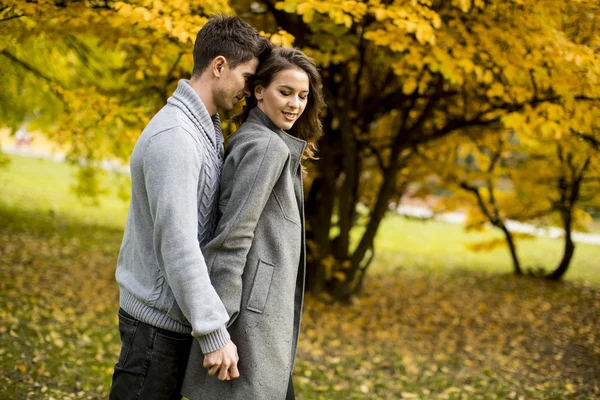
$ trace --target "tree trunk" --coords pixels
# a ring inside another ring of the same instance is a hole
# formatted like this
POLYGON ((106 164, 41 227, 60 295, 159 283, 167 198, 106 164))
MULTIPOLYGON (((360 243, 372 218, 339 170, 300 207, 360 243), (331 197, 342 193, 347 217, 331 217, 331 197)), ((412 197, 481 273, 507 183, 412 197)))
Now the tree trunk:
POLYGON ((318 177, 313 181, 305 207, 306 220, 308 224, 306 231, 307 253, 306 290, 316 295, 320 294, 323 290, 326 282, 325 277, 325 270, 321 266, 321 260, 323 256, 330 253, 330 248, 329 233, 331 225, 331 217, 335 195, 333 191, 329 190, 326 177, 318 177))
POLYGON ((356 249, 350 259, 350 268, 345 270, 346 278, 344 281, 335 281, 331 292, 336 300, 347 301, 351 296, 359 290, 359 283, 356 278, 358 273, 361 269, 361 265, 369 250, 374 251, 374 239, 381 223, 388 209, 389 202, 392 196, 395 192, 397 175, 400 164, 399 157, 401 150, 399 145, 391 151, 390 164, 383 173, 383 182, 379 190, 376 203, 370 214, 370 218, 365 231, 356 249))
POLYGON ((354 195, 357 191, 359 183, 357 171, 361 168, 358 164, 359 156, 358 157, 356 142, 350 126, 343 126, 342 131, 343 158, 342 165, 344 179, 338 195, 338 214, 340 231, 335 241, 334 252, 336 259, 341 260, 347 257, 349 251, 351 230, 354 225, 354 216, 356 205, 356 199, 354 195))
POLYGON ((323 259, 332 253, 332 245, 330 239, 330 234, 336 196, 336 179, 339 173, 339 166, 337 159, 336 142, 339 137, 338 131, 329 131, 320 142, 320 153, 328 155, 318 160, 316 164, 318 171, 317 176, 314 180, 309 191, 305 206, 305 214, 307 222, 306 236, 307 246, 307 265, 306 290, 316 295, 320 294, 325 288, 326 282, 326 272, 321 263, 323 259))
POLYGON ((581 184, 585 173, 590 164, 591 157, 587 157, 583 165, 579 169, 574 165, 572 152, 564 156, 562 148, 559 144, 558 147, 560 160, 567 163, 566 173, 559 180, 559 189, 561 193, 560 203, 558 208, 562 217, 565 234, 565 248, 562 259, 555 271, 546 276, 548 279, 557 281, 561 280, 567 271, 575 251, 575 245, 572 239, 573 219, 575 205, 579 198, 581 188, 581 184), (571 172, 569 177, 567 172, 571 172))
POLYGON ((512 235, 503 223, 500 227, 503 232, 509 248, 514 267, 514 271, 516 275, 523 275, 522 271, 516 250, 516 246, 513 239, 512 235))
POLYGON ((562 279, 568 269, 573 256, 574 255, 575 245, 572 239, 572 216, 571 218, 572 211, 568 210, 563 213, 563 218, 565 234, 565 247, 564 251, 563 256, 558 266, 552 273, 547 276, 548 279, 558 281, 562 279))

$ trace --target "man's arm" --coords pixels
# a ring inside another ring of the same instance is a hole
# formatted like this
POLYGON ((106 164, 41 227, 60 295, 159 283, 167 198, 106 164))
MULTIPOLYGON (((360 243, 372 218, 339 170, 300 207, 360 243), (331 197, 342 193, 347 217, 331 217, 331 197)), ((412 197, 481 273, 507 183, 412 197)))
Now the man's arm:
POLYGON ((157 134, 149 140, 145 149, 143 167, 147 193, 154 229, 153 238, 158 264, 180 308, 192 326, 192 335, 197 337, 204 353, 211 353, 225 346, 231 340, 225 326, 229 316, 222 302, 211 284, 206 265, 198 243, 198 186, 202 165, 201 155, 193 138, 181 128, 173 128, 157 134))

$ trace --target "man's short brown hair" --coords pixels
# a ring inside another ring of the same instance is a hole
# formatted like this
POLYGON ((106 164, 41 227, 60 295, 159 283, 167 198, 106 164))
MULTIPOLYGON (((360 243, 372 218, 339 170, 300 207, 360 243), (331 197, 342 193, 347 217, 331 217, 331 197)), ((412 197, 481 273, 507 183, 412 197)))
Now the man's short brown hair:
POLYGON ((194 64, 192 76, 200 76, 213 60, 219 56, 224 56, 232 69, 251 60, 256 57, 261 61, 268 56, 272 47, 268 39, 260 36, 256 30, 239 17, 218 15, 210 15, 209 20, 199 32, 196 38, 193 52, 194 64))

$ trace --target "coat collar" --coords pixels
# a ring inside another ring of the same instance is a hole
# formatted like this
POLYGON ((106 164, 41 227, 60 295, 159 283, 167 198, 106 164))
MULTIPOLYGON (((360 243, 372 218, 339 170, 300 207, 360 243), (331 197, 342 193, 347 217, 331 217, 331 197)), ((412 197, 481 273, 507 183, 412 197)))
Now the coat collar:
POLYGON ((288 148, 294 160, 294 170, 297 169, 307 143, 303 140, 289 134, 282 129, 276 126, 264 112, 257 107, 253 107, 250 111, 246 122, 252 122, 267 127, 281 138, 288 148))

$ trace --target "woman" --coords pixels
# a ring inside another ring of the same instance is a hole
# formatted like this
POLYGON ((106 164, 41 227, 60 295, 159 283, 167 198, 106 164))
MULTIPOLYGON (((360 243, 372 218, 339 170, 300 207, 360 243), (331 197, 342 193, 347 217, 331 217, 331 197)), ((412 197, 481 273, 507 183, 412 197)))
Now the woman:
POLYGON ((222 215, 213 240, 203 249, 212 283, 226 307, 230 317, 229 329, 232 341, 238 346, 240 378, 223 382, 203 369, 203 357, 197 342, 192 349, 181 394, 193 400, 200 399, 281 400, 294 398, 291 376, 296 351, 303 297, 305 269, 304 217, 301 161, 313 158, 317 140, 322 134, 320 112, 324 105, 321 80, 314 62, 299 50, 276 47, 267 60, 259 67, 250 88, 254 96, 247 98, 248 106, 237 120, 243 124, 228 143, 221 180, 219 210, 222 215))

